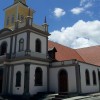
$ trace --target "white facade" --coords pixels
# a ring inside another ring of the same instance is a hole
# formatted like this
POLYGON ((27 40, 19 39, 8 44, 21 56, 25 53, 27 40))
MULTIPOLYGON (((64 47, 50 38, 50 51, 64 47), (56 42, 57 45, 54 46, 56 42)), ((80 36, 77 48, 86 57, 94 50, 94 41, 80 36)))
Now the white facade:
MULTIPOLYGON (((28 45, 30 45, 29 48, 30 49, 29 56, 25 55, 27 47, 27 30, 26 32, 22 32, 12 36, 12 47, 11 44, 11 37, 4 38, 0 40, 0 45, 4 42, 8 43, 7 44, 7 51, 8 55, 11 51, 11 55, 14 55, 16 52, 16 56, 11 56, 12 62, 8 62, 4 61, 2 64, 2 66, 6 66, 3 64, 8 64, 10 65, 9 72, 6 77, 9 77, 8 92, 10 94, 19 95, 23 95, 25 92, 25 80, 27 80, 25 74, 25 64, 27 63, 30 65, 28 66, 29 72, 29 81, 28 86, 26 86, 28 89, 29 94, 31 95, 35 94, 39 92, 48 92, 46 91, 58 93, 59 91, 59 73, 61 70, 65 70, 68 75, 68 81, 67 86, 68 84, 68 88, 67 92, 76 93, 78 92, 78 89, 77 84, 80 84, 81 88, 80 89, 80 93, 86 93, 99 92, 100 85, 99 80, 98 71, 100 71, 100 68, 97 66, 85 63, 80 62, 78 63, 80 67, 80 79, 78 80, 81 80, 80 83, 77 83, 76 66, 73 62, 73 60, 68 61, 56 62, 49 62, 48 58, 46 58, 47 48, 47 37, 31 32, 30 33, 30 40, 28 45), (35 78, 36 80, 35 72, 38 67, 42 69, 42 85, 38 86, 35 85, 35 78), (16 86, 16 74, 19 70, 21 73, 21 84, 18 88, 18 86, 16 86), (39 39, 41 42, 41 52, 36 52, 36 39, 39 39), (90 78, 90 85, 86 85, 86 78, 85 74, 86 68, 89 72, 90 78), (24 47, 23 51, 19 51, 19 45, 20 47, 19 40, 23 38, 24 40, 24 47), (94 86, 93 81, 93 77, 92 72, 95 71, 96 75, 96 83, 94 86), (12 68, 12 64, 13 66, 13 71, 12 68), (12 80, 12 76, 13 74, 13 78, 12 80), (31 58, 26 58, 29 57, 31 58), (15 45, 16 43, 16 47, 15 45), (34 58, 35 56, 36 58, 34 58), (33 60, 35 59, 35 61, 33 60), (12 83, 12 87, 11 85, 12 83), (22 57, 24 58, 21 58, 22 57), (73 65, 70 65, 71 64, 73 65)), ((0 59, 2 59, 2 56, 7 55, 5 54, 3 55, 2 54, 0 59)), ((2 93, 4 90, 5 89, 2 89, 2 93)), ((4 87, 3 85, 2 87, 4 87)), ((4 69, 5 71, 5 68, 4 69)), ((5 74, 4 75, 5 77, 5 74)))
POLYGON ((100 68, 96 66, 91 65, 83 63, 80 63, 80 67, 81 79, 81 92, 84 93, 97 92, 99 92, 99 81, 98 78, 99 80, 98 73, 98 68, 100 71, 100 68), (85 72, 87 69, 89 71, 90 79, 90 85, 86 85, 86 81, 85 72), (96 83, 98 84, 94 85, 93 82, 93 77, 92 72, 95 71, 96 75, 96 83))
POLYGON ((26 43, 27 39, 26 41, 27 37, 27 33, 25 32, 26 33, 22 33, 17 35, 17 38, 16 43, 17 41, 16 46, 16 52, 19 52, 19 43, 20 39, 24 39, 24 50, 26 50, 26 43))
POLYGON ((36 33, 31 32, 30 35, 30 50, 33 52, 35 52, 35 45, 36 39, 40 39, 41 41, 42 49, 41 47, 41 52, 42 54, 46 54, 47 53, 47 49, 46 45, 47 47, 46 37, 40 35, 36 33))
POLYGON ((50 83, 50 88, 49 86, 50 90, 50 91, 58 93, 59 92, 58 89, 59 91, 58 86, 59 88, 58 83, 58 77, 59 71, 63 70, 67 70, 66 71, 68 74, 68 92, 77 92, 76 85, 76 77, 75 66, 63 66, 65 67, 61 66, 61 67, 56 68, 58 67, 52 68, 51 67, 49 73, 50 71, 50 81, 49 79, 50 83), (72 73, 73 73, 73 74, 72 75, 72 73))
POLYGON ((19 64, 21 65, 15 65, 14 68, 13 83, 13 94, 23 94, 24 92, 24 74, 25 68, 24 64, 19 64), (21 73, 21 86, 20 87, 16 87, 16 74, 19 70, 21 73))
MULTIPOLYGON (((0 31, 0 92, 1 94, 20 95, 28 95, 26 94, 32 95, 36 94, 39 92, 56 92, 54 93, 62 92, 77 93, 81 94, 82 93, 86 93, 99 92, 100 90, 100 77, 98 73, 100 73, 100 68, 97 66, 90 64, 80 62, 77 60, 69 59, 69 61, 57 61, 57 60, 50 57, 48 49, 48 37, 49 35, 48 30, 48 26, 45 19, 44 24, 40 26, 38 25, 32 24, 32 16, 28 15, 26 19, 27 19, 24 23, 24 25, 18 22, 19 18, 16 22, 16 26, 14 23, 14 29, 12 30, 8 29, 10 28, 5 28, 1 30, 0 31), (88 70, 89 72, 90 83, 88 86, 86 83, 86 79, 87 77, 85 71, 88 70), (96 76, 94 80, 93 79, 93 72, 94 70, 96 76), (96 81, 95 85, 92 81, 96 81), (23 39, 22 40, 22 41, 19 40, 23 39)), ((56 51, 57 52, 55 49, 53 53, 56 51)), ((66 53, 68 52, 63 52, 66 53)))
POLYGON ((30 79, 29 90, 30 94, 35 94, 39 92, 46 92, 47 90, 47 67, 46 66, 36 65, 31 64, 30 67, 30 79), (40 67, 42 69, 43 73, 43 82, 42 86, 35 86, 35 71, 37 67, 40 67))

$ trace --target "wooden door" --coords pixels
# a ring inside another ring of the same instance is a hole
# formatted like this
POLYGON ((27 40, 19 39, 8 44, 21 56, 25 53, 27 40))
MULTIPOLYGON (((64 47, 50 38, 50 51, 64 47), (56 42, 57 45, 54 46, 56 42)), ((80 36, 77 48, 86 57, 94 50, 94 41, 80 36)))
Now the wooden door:
POLYGON ((68 75, 66 71, 65 70, 61 70, 59 73, 58 80, 59 84, 58 82, 59 86, 58 84, 59 88, 58 86, 59 89, 59 92, 68 92, 68 75))

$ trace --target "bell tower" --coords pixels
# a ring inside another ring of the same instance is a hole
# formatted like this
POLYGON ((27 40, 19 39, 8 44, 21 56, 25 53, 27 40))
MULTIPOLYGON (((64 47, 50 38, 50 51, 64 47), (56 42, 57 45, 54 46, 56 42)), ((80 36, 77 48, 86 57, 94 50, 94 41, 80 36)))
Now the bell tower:
MULTIPOLYGON (((18 20, 22 23, 25 23, 26 21, 26 19, 29 14, 29 8, 26 3, 26 0, 14 0, 14 4, 9 7, 8 6, 5 10, 5 16, 4 27, 7 28, 13 29, 13 25, 14 26, 16 21, 18 20)), ((30 16, 33 17, 33 12, 34 12, 31 8, 30 10, 30 16)))

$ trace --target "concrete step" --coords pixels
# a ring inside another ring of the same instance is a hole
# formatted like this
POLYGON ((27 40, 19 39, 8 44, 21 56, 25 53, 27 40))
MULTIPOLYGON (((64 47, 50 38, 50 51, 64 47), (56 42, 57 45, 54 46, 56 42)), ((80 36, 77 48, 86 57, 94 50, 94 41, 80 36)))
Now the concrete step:
POLYGON ((56 97, 54 96, 58 94, 53 94, 43 93, 39 93, 35 95, 30 99, 33 100, 53 100, 51 99, 56 97))
POLYGON ((61 95, 66 95, 67 97, 71 97, 76 96, 79 94, 77 93, 73 92, 75 93, 66 92, 62 92, 58 94, 61 95))
POLYGON ((68 96, 66 95, 56 95, 55 98, 68 98, 68 96))
POLYGON ((52 98, 52 100, 62 100, 62 98, 52 98))

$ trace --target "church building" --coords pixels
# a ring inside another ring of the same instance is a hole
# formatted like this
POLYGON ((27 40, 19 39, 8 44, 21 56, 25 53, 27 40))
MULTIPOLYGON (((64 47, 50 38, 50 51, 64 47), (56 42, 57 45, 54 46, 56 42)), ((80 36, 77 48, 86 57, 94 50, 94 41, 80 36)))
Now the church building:
POLYGON ((26 1, 27 0, 14 0, 14 3, 10 6, 4 9, 5 13, 4 28, 0 30, 0 94, 21 95, 27 95, 25 94, 33 95, 38 93, 39 92, 53 92, 57 93, 62 92, 72 93, 76 93, 80 94, 87 93, 99 92, 100 90, 100 46, 96 46, 85 48, 77 49, 73 49, 59 44, 48 40, 48 36, 50 35, 48 31, 48 25, 45 18, 43 25, 38 25, 34 23, 34 17, 35 11, 27 6, 26 1))

